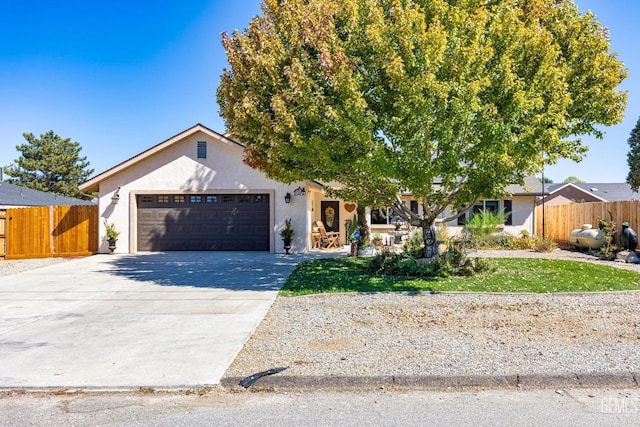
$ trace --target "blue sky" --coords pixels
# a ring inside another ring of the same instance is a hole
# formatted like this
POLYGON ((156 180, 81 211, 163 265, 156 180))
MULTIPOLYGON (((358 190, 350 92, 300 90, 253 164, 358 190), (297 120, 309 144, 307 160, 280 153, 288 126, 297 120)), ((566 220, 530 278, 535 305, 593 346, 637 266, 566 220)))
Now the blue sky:
MULTIPOLYGON (((76 0, 10 0, 0 2, 0 167, 11 163, 20 155, 14 146, 24 143, 23 132, 30 132, 38 135, 49 130, 80 143, 95 173, 99 173, 200 122, 219 132, 224 132, 223 120, 219 117, 215 93, 226 58, 220 43, 220 32, 245 28, 253 16, 260 12, 258 0, 215 1, 191 0, 157 2, 120 0, 83 2, 76 0)), ((633 0, 576 0, 581 10, 592 10, 610 31, 613 49, 629 70, 629 76, 620 88, 628 91, 628 105, 623 123, 607 129, 605 140, 583 139, 591 149, 586 159, 578 164, 568 161, 546 168, 546 175, 558 183, 573 175, 587 182, 624 182, 628 171, 626 160, 629 134, 640 115, 640 57, 637 45, 640 41, 640 2, 633 0)))

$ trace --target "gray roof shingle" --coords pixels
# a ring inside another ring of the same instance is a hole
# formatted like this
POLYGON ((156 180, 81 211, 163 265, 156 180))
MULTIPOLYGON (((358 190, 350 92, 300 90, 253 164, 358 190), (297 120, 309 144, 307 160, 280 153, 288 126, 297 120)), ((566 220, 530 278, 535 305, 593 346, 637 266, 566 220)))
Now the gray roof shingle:
POLYGON ((0 182, 0 208, 27 206, 43 206, 66 205, 91 205, 95 204, 90 201, 67 197, 31 189, 6 182, 0 182))
MULTIPOLYGON (((509 184, 505 189, 505 193, 513 195, 542 195, 542 184, 540 180, 535 176, 531 176, 524 177, 524 185, 516 184, 509 184)), ((549 190, 545 187, 545 193, 549 190)))
MULTIPOLYGON (((570 184, 580 189, 586 193, 592 194, 606 201, 640 200, 640 193, 631 190, 631 186, 627 183, 579 183, 581 184, 572 183, 570 184)), ((548 184, 548 190, 552 193, 569 184, 562 183, 555 183, 551 184, 548 184)))

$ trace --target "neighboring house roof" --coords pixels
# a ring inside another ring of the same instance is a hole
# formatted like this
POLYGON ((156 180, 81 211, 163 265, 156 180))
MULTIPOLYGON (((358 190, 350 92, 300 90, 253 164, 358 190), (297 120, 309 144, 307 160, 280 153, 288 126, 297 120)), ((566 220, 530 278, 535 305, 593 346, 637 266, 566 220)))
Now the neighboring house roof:
MULTIPOLYGON (((524 178, 524 185, 516 184, 509 184, 505 189, 506 193, 514 196, 533 195, 543 196, 543 187, 541 181, 537 177, 533 176, 528 176, 524 178)), ((545 189, 545 193, 547 193, 545 189)))
POLYGON ((633 191, 628 183, 582 183, 578 184, 574 183, 569 183, 567 184, 548 184, 548 187, 550 196, 564 192, 570 189, 583 193, 602 201, 640 200, 640 193, 633 191))
POLYGON ((73 205, 94 205, 89 201, 63 196, 31 189, 6 182, 0 182, 0 208, 35 206, 73 205))
POLYGON ((170 147, 188 137, 198 132, 202 132, 213 138, 225 143, 243 150, 245 146, 226 136, 212 130, 198 123, 192 127, 175 135, 172 137, 134 156, 80 184, 79 188, 83 191, 94 192, 99 191, 99 184, 101 182, 151 156, 170 147))

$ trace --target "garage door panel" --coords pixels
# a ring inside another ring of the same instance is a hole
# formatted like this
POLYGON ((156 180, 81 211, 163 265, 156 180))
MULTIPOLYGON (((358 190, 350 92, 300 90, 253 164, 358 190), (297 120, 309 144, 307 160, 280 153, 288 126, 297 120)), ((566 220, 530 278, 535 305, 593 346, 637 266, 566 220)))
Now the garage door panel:
POLYGON ((197 250, 231 251, 269 251, 270 236, 269 194, 253 195, 240 195, 210 194, 190 196, 178 195, 138 196, 138 250, 145 251, 197 250))
POLYGON ((270 227, 257 224, 255 226, 255 230, 256 234, 264 234, 268 236, 269 230, 269 228, 270 227))
POLYGON ((205 224, 204 228, 204 232, 208 234, 214 234, 221 233, 222 229, 221 225, 217 224, 205 224))
POLYGON ((238 226, 238 233, 241 234, 245 233, 243 234, 251 233, 253 228, 255 228, 248 224, 243 224, 238 226))
POLYGON ((267 212, 261 212, 257 211, 259 212, 254 212, 253 216, 255 216, 253 217, 259 220, 262 219, 268 219, 269 213, 267 212))
POLYGON ((213 210, 208 210, 205 212, 204 219, 207 220, 215 220, 221 217, 222 217, 222 213, 217 209, 213 210))

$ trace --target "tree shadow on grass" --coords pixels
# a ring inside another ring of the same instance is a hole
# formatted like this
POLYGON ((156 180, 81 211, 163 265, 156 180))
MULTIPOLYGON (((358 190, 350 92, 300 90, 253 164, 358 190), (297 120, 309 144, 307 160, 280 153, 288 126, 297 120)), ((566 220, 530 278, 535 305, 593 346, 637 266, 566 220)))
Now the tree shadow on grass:
POLYGON ((339 259, 327 259, 310 261, 299 264, 289 277, 282 289, 281 295, 290 296, 323 293, 337 293, 346 292, 369 293, 398 292, 407 292, 416 294, 424 292, 437 293, 432 285, 436 282, 438 278, 379 276, 368 270, 369 260, 365 258, 343 258, 339 259))

